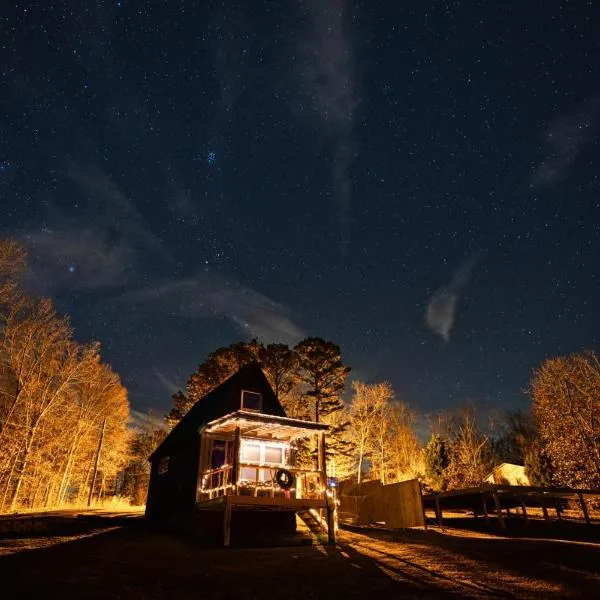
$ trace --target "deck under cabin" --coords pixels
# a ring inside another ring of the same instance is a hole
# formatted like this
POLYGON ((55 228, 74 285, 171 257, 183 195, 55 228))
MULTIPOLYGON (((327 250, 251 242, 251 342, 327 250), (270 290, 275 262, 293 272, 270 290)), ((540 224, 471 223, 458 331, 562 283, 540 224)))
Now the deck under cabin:
POLYGON ((335 543, 334 520, 335 503, 327 491, 325 440, 327 425, 245 410, 240 410, 209 422, 201 430, 199 473, 196 497, 196 510, 223 511, 223 545, 228 546, 230 542, 232 510, 286 511, 297 513, 324 513, 329 543, 335 543), (299 467, 299 441, 317 437, 317 459, 313 468, 299 467))

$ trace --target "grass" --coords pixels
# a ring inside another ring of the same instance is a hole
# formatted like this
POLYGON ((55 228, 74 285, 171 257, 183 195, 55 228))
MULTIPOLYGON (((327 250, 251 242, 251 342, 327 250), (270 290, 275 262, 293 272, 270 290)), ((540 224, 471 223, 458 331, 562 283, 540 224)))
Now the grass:
POLYGON ((429 598, 461 597, 480 598, 500 597, 525 598, 600 597, 600 543, 549 539, 508 537, 482 531, 453 528, 393 532, 364 529, 342 530, 335 547, 306 544, 307 532, 299 532, 305 544, 282 547, 238 547, 227 549, 208 547, 198 540, 148 530, 141 518, 130 515, 126 519, 95 514, 78 518, 83 529, 71 532, 14 537, 0 541, 0 566, 4 592, 11 598, 57 597, 66 598, 272 598, 408 597, 429 598))

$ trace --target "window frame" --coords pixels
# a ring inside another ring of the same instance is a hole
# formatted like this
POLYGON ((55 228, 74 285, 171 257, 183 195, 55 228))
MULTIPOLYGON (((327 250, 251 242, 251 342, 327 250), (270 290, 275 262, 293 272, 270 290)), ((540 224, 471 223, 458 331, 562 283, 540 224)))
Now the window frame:
POLYGON ((286 467, 289 463, 289 444, 284 441, 267 440, 252 438, 243 438, 241 442, 240 455, 240 462, 247 463, 254 465, 265 466, 281 466, 286 467), (243 453, 245 445, 255 446, 259 446, 259 461, 243 459, 243 453), (267 447, 276 448, 281 450, 281 462, 268 462, 265 460, 267 447))
POLYGON ((161 476, 167 474, 169 470, 170 462, 170 457, 168 456, 164 456, 159 459, 157 466, 157 472, 158 476, 161 476))
POLYGON ((242 389, 240 396, 240 409, 245 411, 257 413, 262 413, 263 407, 263 394, 259 392, 254 391, 245 389, 242 389), (244 407, 244 394, 246 393, 260 396, 259 397, 259 409, 254 408, 244 407))

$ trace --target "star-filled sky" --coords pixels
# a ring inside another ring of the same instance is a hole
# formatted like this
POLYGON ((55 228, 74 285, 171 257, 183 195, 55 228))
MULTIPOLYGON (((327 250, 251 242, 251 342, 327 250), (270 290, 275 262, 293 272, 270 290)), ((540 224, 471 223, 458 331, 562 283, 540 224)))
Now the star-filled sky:
POLYGON ((31 251, 30 286, 54 299, 59 310, 70 315, 78 340, 101 340, 105 359, 122 375, 135 410, 168 409, 171 395, 213 348, 246 338, 294 343, 306 335, 318 335, 339 343, 355 379, 390 380, 398 396, 425 412, 471 400, 502 409, 528 405, 524 391, 533 368, 550 356, 599 346, 600 170, 600 5, 596 2, 465 2, 297 0, 239 2, 42 0, 4 3, 0 9, 0 235, 19 237, 31 251))

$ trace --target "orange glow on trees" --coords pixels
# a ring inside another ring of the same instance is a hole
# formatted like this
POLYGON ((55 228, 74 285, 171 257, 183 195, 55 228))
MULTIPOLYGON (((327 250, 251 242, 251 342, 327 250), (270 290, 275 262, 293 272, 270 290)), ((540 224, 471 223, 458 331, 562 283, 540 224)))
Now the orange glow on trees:
POLYGON ((0 512, 56 506, 71 502, 83 502, 92 484, 91 473, 97 446, 99 429, 106 418, 106 434, 94 492, 96 497, 106 494, 126 459, 129 434, 126 425, 129 413, 127 394, 118 377, 100 358, 98 344, 82 345, 73 340, 73 333, 67 319, 57 315, 50 300, 29 297, 22 290, 19 280, 25 266, 25 252, 14 241, 0 240, 0 512))
POLYGON ((530 386, 533 405, 533 411, 542 448, 552 464, 554 482, 560 485, 594 488, 600 487, 600 362, 598 356, 592 351, 549 359, 545 361, 535 373, 530 386))

